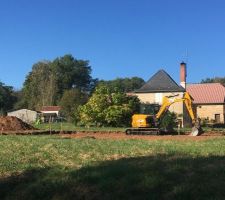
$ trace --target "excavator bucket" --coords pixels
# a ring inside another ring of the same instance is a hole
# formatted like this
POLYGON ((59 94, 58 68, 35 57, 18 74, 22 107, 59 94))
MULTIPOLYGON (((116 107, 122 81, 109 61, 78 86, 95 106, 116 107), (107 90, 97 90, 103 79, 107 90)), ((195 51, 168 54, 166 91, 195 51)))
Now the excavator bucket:
POLYGON ((196 127, 195 126, 193 127, 192 128, 191 136, 199 136, 200 134, 200 130, 196 127))
POLYGON ((202 134, 203 132, 203 131, 200 124, 200 120, 198 119, 196 119, 194 123, 194 126, 192 128, 191 136, 198 136, 202 134))

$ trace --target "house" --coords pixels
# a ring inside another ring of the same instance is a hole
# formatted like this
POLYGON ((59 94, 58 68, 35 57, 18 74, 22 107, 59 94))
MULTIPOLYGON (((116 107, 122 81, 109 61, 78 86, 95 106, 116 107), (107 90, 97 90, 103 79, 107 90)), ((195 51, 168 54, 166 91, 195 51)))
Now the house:
MULTIPOLYGON (((207 119, 217 123, 225 123, 225 88, 222 84, 218 83, 189 84, 186 83, 187 72, 186 65, 183 61, 180 65, 180 85, 177 84, 164 70, 160 70, 155 74, 139 89, 133 92, 140 100, 144 104, 161 105, 164 96, 176 96, 176 98, 182 98, 185 91, 187 91, 192 96, 193 100, 193 109, 196 116, 202 119, 207 119)), ((182 126, 190 125, 191 121, 185 106, 182 101, 171 105, 169 111, 177 113, 178 117, 182 122, 182 126)))
POLYGON ((225 88, 222 84, 218 83, 204 83, 202 84, 187 84, 187 91, 190 93, 194 100, 194 106, 198 117, 209 122, 216 123, 225 123, 225 88))
POLYGON ((36 111, 31 110, 27 109, 20 109, 18 110, 12 111, 7 113, 8 116, 14 116, 20 119, 25 122, 30 123, 32 123, 36 121, 38 114, 38 112, 36 111))
MULTIPOLYGON (((185 63, 181 63, 181 72, 180 70, 181 76, 181 85, 178 85, 165 70, 160 70, 156 73, 139 89, 135 91, 134 92, 134 93, 140 100, 143 104, 152 104, 157 105, 158 103, 159 107, 162 103, 162 100, 164 96, 176 96, 176 98, 182 98, 185 91, 186 79, 186 65, 185 63)), ((186 123, 185 119, 187 114, 183 114, 187 111, 184 107, 183 102, 177 102, 179 103, 172 104, 169 109, 172 113, 173 112, 177 113, 180 120, 182 120, 182 124, 186 123)), ((190 119, 189 120, 188 118, 187 123, 189 123, 190 119)))
POLYGON ((45 122, 54 121, 59 117, 61 108, 59 107, 61 106, 43 106, 40 111, 41 113, 42 122, 43 121, 45 122))

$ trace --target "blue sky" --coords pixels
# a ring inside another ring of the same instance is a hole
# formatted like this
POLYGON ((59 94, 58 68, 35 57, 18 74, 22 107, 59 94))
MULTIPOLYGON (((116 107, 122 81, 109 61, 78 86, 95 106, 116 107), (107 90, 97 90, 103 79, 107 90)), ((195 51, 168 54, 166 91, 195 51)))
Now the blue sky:
POLYGON ((17 89, 21 88, 26 76, 35 62, 42 60, 50 60, 68 53, 79 59, 89 60, 93 70, 92 77, 107 80, 119 77, 127 77, 138 76, 147 81, 158 69, 164 69, 179 83, 179 63, 183 60, 188 62, 188 82, 199 82, 205 77, 225 76, 225 0, 219 0, 37 0, 0 0, 0 80, 8 85, 12 85, 17 89), (185 55, 188 50, 188 61, 185 55))

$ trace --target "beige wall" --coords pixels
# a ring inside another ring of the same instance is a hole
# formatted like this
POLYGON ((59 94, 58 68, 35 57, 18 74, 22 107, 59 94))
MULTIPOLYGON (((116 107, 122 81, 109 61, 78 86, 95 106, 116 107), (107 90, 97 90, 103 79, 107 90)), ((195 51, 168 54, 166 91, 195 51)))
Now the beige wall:
MULTIPOLYGON (((170 96, 179 95, 173 98, 181 98, 183 97, 183 93, 182 92, 178 92, 176 93, 138 93, 134 94, 137 95, 141 102, 144 103, 157 104, 157 102, 160 106, 162 103, 162 98, 165 96, 170 96), (161 101, 159 100, 160 98, 161 96, 161 101)), ((183 114, 183 103, 181 102, 177 102, 179 103, 172 104, 169 109, 172 112, 174 112, 178 114, 183 114)))
MULTIPOLYGON (((215 120, 215 114, 220 114, 220 117, 221 123, 225 123, 225 105, 221 104, 222 105, 203 105, 197 106, 196 111, 194 108, 194 113, 197 113, 197 117, 202 118, 209 118, 209 120, 215 120)), ((137 93, 134 95, 138 96, 138 97, 142 103, 148 103, 152 104, 159 103, 161 106, 161 102, 157 102, 159 99, 159 97, 163 98, 165 96, 170 96, 178 94, 178 96, 174 98, 181 98, 183 97, 183 93, 181 92, 177 92, 179 93, 162 93, 158 94, 154 93, 137 93)), ((172 112, 174 112, 178 114, 178 115, 182 113, 183 117, 178 117, 183 120, 183 125, 188 126, 191 124, 191 120, 189 116, 188 111, 185 109, 184 108, 183 102, 179 102, 179 103, 172 104, 169 109, 172 112)))
POLYGON ((208 118, 210 120, 215 120, 215 114, 220 114, 220 117, 221 123, 225 123, 224 115, 225 113, 225 106, 223 105, 198 105, 197 108, 197 116, 201 118, 208 118))

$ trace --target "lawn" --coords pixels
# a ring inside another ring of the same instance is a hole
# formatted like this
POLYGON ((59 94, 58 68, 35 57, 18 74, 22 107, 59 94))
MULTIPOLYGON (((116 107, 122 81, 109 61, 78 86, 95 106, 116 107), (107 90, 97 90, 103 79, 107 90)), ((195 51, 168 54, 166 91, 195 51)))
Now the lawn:
POLYGON ((58 123, 50 123, 52 124, 47 123, 43 123, 38 125, 34 125, 34 127, 39 129, 48 130, 51 128, 52 130, 61 131, 59 130, 68 131, 119 131, 123 132, 127 129, 126 128, 120 127, 80 127, 76 126, 72 123, 66 122, 60 123, 60 122, 58 123))
POLYGON ((214 139, 194 141, 157 140, 149 141, 135 139, 123 140, 105 140, 89 138, 75 139, 64 139, 59 136, 0 136, 0 199, 92 199, 183 199, 225 199, 225 137, 214 139))
MULTIPOLYGON (((66 122, 60 123, 60 122, 58 123, 50 123, 52 124, 47 123, 43 123, 38 125, 34 125, 34 127, 39 129, 46 130, 50 130, 48 129, 59 131, 61 130, 66 131, 101 131, 105 132, 110 131, 121 132, 125 132, 126 128, 124 127, 82 127, 76 126, 72 123, 66 122)), ((217 128, 203 127, 203 130, 207 132, 209 131, 218 132, 225 132, 225 128, 217 128)), ((185 133, 185 132, 189 133, 191 132, 191 128, 182 128, 180 129, 181 133, 185 133)), ((175 129, 176 131, 176 128, 175 129)))

